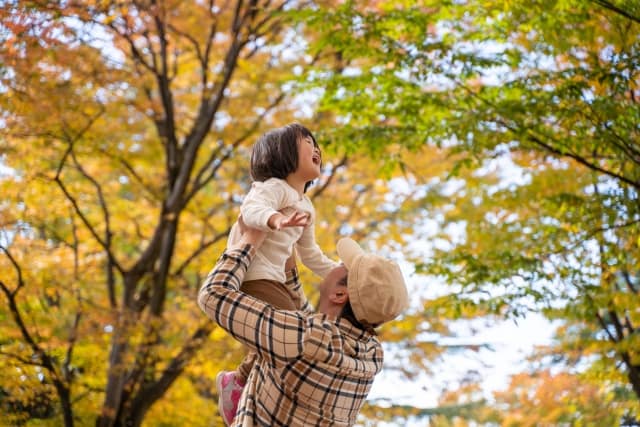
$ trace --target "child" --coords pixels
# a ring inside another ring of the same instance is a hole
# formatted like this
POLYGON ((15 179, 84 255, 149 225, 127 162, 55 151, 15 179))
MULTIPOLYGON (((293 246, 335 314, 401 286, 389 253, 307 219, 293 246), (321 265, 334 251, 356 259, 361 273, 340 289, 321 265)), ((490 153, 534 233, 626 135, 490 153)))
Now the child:
MULTIPOLYGON (((321 153, 318 145, 310 131, 302 125, 291 124, 265 133, 253 147, 251 158, 251 175, 254 182, 241 207, 241 220, 249 227, 270 231, 246 273, 241 290, 280 309, 293 310, 301 309, 306 300, 286 285, 285 263, 293 254, 294 248, 303 264, 323 278, 339 264, 326 257, 316 243, 314 234, 315 210, 310 199, 304 194, 312 181, 321 175, 321 153)), ((255 360, 255 353, 249 353, 236 372, 220 372, 216 379, 219 398, 219 411, 228 426, 234 418, 241 392, 255 360)), ((229 246, 240 239, 239 226, 237 222, 232 228, 228 241, 229 246)))

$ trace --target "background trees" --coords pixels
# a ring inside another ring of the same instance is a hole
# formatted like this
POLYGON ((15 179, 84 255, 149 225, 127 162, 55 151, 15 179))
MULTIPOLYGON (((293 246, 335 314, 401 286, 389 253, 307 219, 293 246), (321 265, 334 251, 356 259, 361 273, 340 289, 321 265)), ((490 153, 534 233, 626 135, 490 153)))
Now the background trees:
POLYGON ((452 244, 435 250, 430 259, 416 259, 425 272, 442 275, 463 291, 447 302, 459 307, 480 306, 497 315, 517 317, 534 310, 560 321, 555 347, 544 350, 546 364, 560 362, 571 374, 578 374, 616 396, 608 406, 622 419, 638 417, 638 257, 638 148, 638 8, 633 2, 581 1, 492 2, 469 1, 448 5, 425 1, 403 6, 382 1, 365 10, 355 11, 350 3, 319 19, 336 23, 325 35, 353 71, 328 77, 323 108, 344 111, 349 133, 392 135, 408 147, 425 143, 448 148, 457 159, 455 192, 439 201, 430 193, 431 215, 442 215, 440 233, 423 237, 445 239, 452 244), (367 114, 352 114, 366 108, 367 114))
MULTIPOLYGON (((248 189, 248 149, 262 130, 301 119, 321 130, 333 117, 312 117, 311 101, 296 95, 296 76, 314 62, 330 69, 340 65, 332 55, 306 53, 303 28, 289 13, 310 4, 290 1, 256 2, 7 2, 0 13, 2 37, 2 177, 0 288, 3 292, 2 307, 1 387, 3 420, 12 425, 39 419, 52 424, 138 425, 206 425, 215 411, 216 396, 212 378, 219 369, 235 365, 244 351, 203 317, 195 305, 195 292, 222 249, 241 197, 248 189)), ((376 178, 382 163, 356 164, 358 154, 327 150, 326 173, 311 196, 327 202, 319 204, 321 244, 330 252, 341 224, 350 224, 349 233, 363 235, 372 226, 387 221, 386 231, 401 230, 399 210, 377 210, 383 203, 400 205, 410 194, 389 195, 387 182, 376 178)))
POLYGON ((53 425, 95 422, 100 425, 207 425, 216 401, 212 378, 218 370, 235 365, 244 351, 204 319, 195 305, 195 291, 222 248, 249 180, 246 172, 248 149, 261 131, 298 119, 316 132, 327 158, 323 176, 311 191, 321 220, 317 234, 324 249, 331 253, 336 234, 351 234, 392 255, 407 254, 417 267, 412 280, 415 303, 405 319, 380 332, 390 343, 387 369, 412 379, 448 349, 429 336, 448 335, 451 322, 472 317, 517 318, 531 311, 542 312, 560 325, 554 345, 540 350, 528 372, 513 379, 510 389, 487 398, 475 382, 443 395, 438 408, 383 407, 373 404, 362 413, 367 420, 427 417, 438 426, 461 420, 508 423, 532 407, 556 414, 539 422, 566 422, 579 414, 585 419, 637 420, 640 379, 638 375, 638 161, 638 29, 640 10, 631 2, 548 0, 525 2, 469 1, 446 5, 434 1, 318 2, 237 1, 233 2, 6 2, 0 13, 0 112, 2 177, 0 283, 3 295, 0 313, 0 411, 10 425, 40 419, 53 425), (566 399, 540 406, 528 393, 567 392, 566 399), (451 287, 438 298, 422 298, 437 276, 451 287), (588 407, 579 394, 593 396, 588 407), (551 375, 549 365, 564 372, 551 375))

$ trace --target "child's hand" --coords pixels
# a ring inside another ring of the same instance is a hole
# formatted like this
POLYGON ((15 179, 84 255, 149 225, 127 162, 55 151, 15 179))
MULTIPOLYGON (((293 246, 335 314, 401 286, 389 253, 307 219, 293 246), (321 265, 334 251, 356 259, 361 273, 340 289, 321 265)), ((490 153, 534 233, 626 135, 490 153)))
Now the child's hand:
POLYGON ((268 224, 271 228, 275 230, 279 230, 286 227, 293 227, 300 226, 304 227, 310 223, 310 213, 301 211, 295 210, 290 215, 286 216, 281 213, 275 214, 269 218, 268 224))
POLYGON ((309 214, 310 213, 296 210, 291 214, 289 216, 285 217, 281 224, 281 228, 284 227, 292 227, 299 226, 303 227, 308 225, 311 219, 309 214))

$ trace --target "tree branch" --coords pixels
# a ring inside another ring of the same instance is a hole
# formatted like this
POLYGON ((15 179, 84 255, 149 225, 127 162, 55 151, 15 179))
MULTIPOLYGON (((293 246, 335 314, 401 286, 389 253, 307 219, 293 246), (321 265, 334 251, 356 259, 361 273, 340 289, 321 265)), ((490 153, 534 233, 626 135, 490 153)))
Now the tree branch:
POLYGON ((617 342, 615 336, 612 335, 608 328, 606 323, 600 314, 596 312, 595 315, 599 322, 601 326, 601 327, 605 332, 609 338, 611 342, 615 343, 617 342))
POLYGON ((212 238, 208 240, 201 243, 199 247, 188 256, 178 267, 171 275, 175 277, 181 275, 186 267, 203 252, 211 246, 218 242, 222 239, 228 237, 230 230, 230 226, 225 232, 218 234, 212 238))
POLYGON ((170 362, 158 380, 145 384, 144 389, 137 393, 135 398, 131 406, 136 411, 131 417, 141 421, 143 416, 153 403, 162 397, 173 383, 182 373, 189 362, 201 347, 206 338, 214 328, 214 323, 209 320, 196 330, 186 342, 178 354, 170 362))
POLYGON ((7 287, 5 292, 8 292, 8 296, 14 297, 20 289, 24 287, 25 284, 23 276, 21 267, 16 260, 11 254, 7 248, 0 244, 0 250, 2 250, 8 258, 16 271, 17 277, 17 284, 16 288, 11 292, 7 287))
POLYGON ((322 195, 322 194, 329 186, 332 182, 336 174, 338 169, 342 167, 347 165, 348 161, 348 158, 345 154, 340 161, 333 167, 331 172, 321 187, 317 187, 319 188, 310 196, 311 200, 315 201, 316 198, 322 195))
POLYGON ((614 137, 610 142, 617 147, 629 158, 636 164, 640 164, 640 150, 633 144, 626 140, 616 132, 613 128, 607 121, 602 119, 591 102, 585 102, 591 112, 591 116, 582 110, 582 114, 585 118, 598 127, 602 126, 614 137))
POLYGON ((620 174, 604 168, 594 162, 590 162, 584 157, 577 154, 562 150, 551 145, 544 141, 538 136, 534 134, 530 129, 522 129, 512 125, 501 119, 497 119, 496 122, 518 135, 524 133, 524 136, 532 142, 545 150, 560 157, 566 157, 570 158, 590 169, 611 177, 619 181, 627 184, 639 190, 640 190, 640 183, 632 180, 620 174))
MULTIPOLYGON (((65 357, 62 363, 64 377, 66 381, 71 381, 72 373, 70 369, 74 347, 77 340, 78 329, 80 324, 81 316, 82 318, 81 312, 76 312, 73 324, 70 335, 69 335, 65 357)), ((78 303, 80 300, 78 297, 78 303)))
POLYGON ((219 145, 211 154, 209 158, 200 169, 196 175, 191 189, 187 193, 184 199, 186 204, 205 186, 211 181, 226 160, 228 160, 237 147, 256 131, 268 113, 272 111, 276 106, 280 104, 286 95, 282 92, 272 101, 270 105, 266 107, 262 113, 255 118, 250 126, 234 142, 227 146, 219 145), (224 147, 226 152, 220 157, 218 157, 224 147), (209 168, 210 170, 206 178, 202 178, 209 168))
MULTIPOLYGON (((121 37, 126 41, 129 46, 130 51, 135 61, 136 61, 153 74, 157 74, 157 70, 154 63, 148 63, 145 59, 143 54, 139 50, 135 44, 135 42, 132 38, 132 34, 123 31, 119 31, 117 27, 113 24, 106 25, 113 30, 113 32, 121 37)), ((93 21, 95 24, 102 25, 102 23, 97 21, 93 21)), ((149 46, 149 50, 153 52, 152 46, 149 46)))
POLYGON ((71 194, 63 182, 60 176, 63 167, 67 157, 70 153, 72 149, 72 144, 70 144, 62 159, 55 177, 54 180, 62 191, 67 199, 71 204, 75 212, 80 218, 91 234, 105 251, 111 262, 119 271, 123 271, 121 267, 113 255, 110 247, 108 243, 102 240, 95 229, 81 210, 77 201, 71 194))
POLYGON ((640 24, 640 17, 632 14, 632 13, 619 7, 615 4, 610 1, 604 0, 590 0, 594 3, 604 8, 622 16, 635 22, 640 24))
POLYGON ((168 44, 165 25, 166 15, 164 8, 164 4, 160 5, 154 0, 150 3, 154 6, 152 14, 160 44, 159 58, 161 62, 159 72, 155 74, 156 79, 165 117, 160 118, 155 121, 160 138, 165 146, 169 187, 170 193, 178 178, 182 157, 181 149, 179 149, 175 126, 175 113, 171 88, 171 78, 169 74, 168 57, 168 44))
POLYGON ((111 230, 111 224, 110 213, 100 183, 87 172, 78 161, 73 151, 71 151, 71 157, 76 167, 85 178, 90 181, 96 190, 101 209, 103 213, 105 228, 105 237, 104 239, 105 249, 107 253, 109 262, 115 266, 120 270, 119 265, 114 256, 111 249, 112 245, 112 240, 113 234, 111 230))
POLYGON ((628 271, 626 269, 621 273, 628 287, 633 293, 637 295, 638 294, 638 290, 635 286, 628 271))
MULTIPOLYGON (((34 355, 37 356, 41 366, 51 373, 55 381, 57 374, 53 361, 43 348, 41 348, 28 330, 26 324, 18 307, 16 300, 17 293, 24 285, 21 267, 5 246, 0 246, 0 249, 5 253, 16 270, 18 278, 18 285, 12 292, 9 287, 0 279, 0 288, 7 298, 10 312, 15 324, 18 326, 21 336, 31 349, 34 355)), ((32 364, 36 364, 35 359, 32 364)))
MULTIPOLYGON (((234 23, 234 32, 231 44, 226 55, 223 68, 222 76, 216 84, 217 88, 216 94, 201 105, 193 128, 187 136, 184 145, 184 154, 180 172, 172 189, 167 201, 167 206, 170 211, 174 211, 185 204, 184 193, 187 187, 189 179, 196 157, 198 151, 210 127, 216 112, 225 96, 224 94, 233 73, 236 67, 238 56, 240 51, 247 41, 238 39, 239 35, 239 30, 234 23)), ((239 21, 239 10, 237 7, 234 22, 239 21)), ((243 2, 239 1, 239 5, 243 2)))
MULTIPOLYGON (((559 157, 567 157, 572 159, 590 169, 611 177, 629 185, 640 191, 640 182, 636 182, 624 176, 609 170, 603 168, 594 162, 590 162, 582 156, 555 147, 544 141, 541 137, 534 134, 532 130, 525 126, 516 122, 515 124, 508 123, 503 119, 496 117, 493 121, 517 135, 522 135, 531 142, 549 152, 559 157)), ((455 82, 472 97, 478 100, 483 104, 497 110, 496 106, 488 100, 479 95, 474 91, 463 83, 458 80, 455 82)), ((547 138, 551 138, 549 135, 547 138)))
POLYGON ((110 152, 100 146, 99 151, 107 157, 119 162, 134 179, 134 181, 138 182, 150 197, 150 199, 156 202, 160 202, 162 199, 161 195, 157 194, 154 190, 152 186, 145 182, 142 176, 138 173, 130 162, 123 157, 110 152))

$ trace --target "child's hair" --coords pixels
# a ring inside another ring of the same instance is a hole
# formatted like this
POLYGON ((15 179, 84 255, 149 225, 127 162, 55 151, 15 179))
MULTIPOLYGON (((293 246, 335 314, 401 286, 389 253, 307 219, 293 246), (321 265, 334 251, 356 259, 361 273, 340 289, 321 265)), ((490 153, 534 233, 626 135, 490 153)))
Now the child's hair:
MULTIPOLYGON (((270 178, 275 178, 284 179, 298 168, 298 140, 302 138, 310 137, 314 145, 318 150, 320 149, 312 133, 305 127, 297 123, 293 123, 283 127, 274 129, 267 132, 260 137, 253 147, 251 155, 250 168, 250 173, 253 180, 263 182, 270 178)), ((310 181, 305 184, 304 192, 311 185, 312 181, 310 181)))

